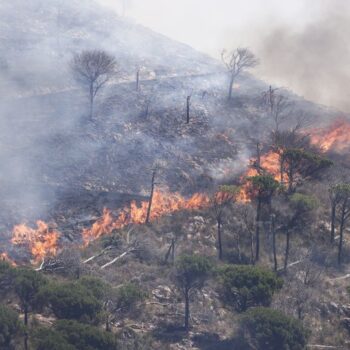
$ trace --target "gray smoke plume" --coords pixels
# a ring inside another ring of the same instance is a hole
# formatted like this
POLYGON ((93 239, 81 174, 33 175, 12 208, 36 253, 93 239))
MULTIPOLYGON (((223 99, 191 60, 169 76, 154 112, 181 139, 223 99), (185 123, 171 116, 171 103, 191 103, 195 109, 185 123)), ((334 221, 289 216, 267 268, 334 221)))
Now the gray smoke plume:
MULTIPOLYGON (((326 105, 332 105, 346 112, 350 112, 350 102, 348 90, 350 82, 350 48, 348 44, 350 33, 350 5, 348 1, 341 0, 328 2, 326 8, 322 11, 322 15, 301 29, 296 27, 279 25, 269 31, 267 35, 256 43, 256 50, 262 61, 260 69, 263 76, 290 87, 307 98, 326 105)), ((323 2, 320 7, 325 6, 323 2)))

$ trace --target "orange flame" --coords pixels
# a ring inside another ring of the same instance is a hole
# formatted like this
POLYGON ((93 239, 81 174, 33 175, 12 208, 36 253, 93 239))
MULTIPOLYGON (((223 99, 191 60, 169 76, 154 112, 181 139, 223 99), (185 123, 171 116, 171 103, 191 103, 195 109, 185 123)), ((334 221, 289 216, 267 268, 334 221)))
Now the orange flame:
POLYGON ((311 142, 314 144, 319 146, 325 152, 330 150, 341 151, 345 150, 345 149, 350 147, 350 122, 343 119, 339 119, 334 122, 329 128, 318 129, 312 132, 311 133, 311 142))
MULTIPOLYGON (((266 155, 261 156, 260 163, 260 167, 265 171, 269 173, 274 176, 275 180, 280 181, 281 176, 280 167, 279 155, 273 151, 269 151, 266 155)), ((246 182, 242 187, 240 192, 238 196, 238 201, 243 203, 247 203, 251 201, 248 192, 248 185, 246 182)), ((251 166, 241 180, 244 181, 247 177, 251 177, 259 175, 258 171, 254 166, 253 168, 254 161, 251 161, 251 166)))
MULTIPOLYGON (((104 235, 112 233, 113 230, 122 228, 127 225, 132 224, 140 224, 145 223, 147 215, 148 205, 148 201, 142 201, 139 207, 134 200, 129 207, 126 207, 122 210, 117 218, 114 217, 109 209, 104 209, 102 217, 95 222, 90 229, 84 229, 82 233, 83 241, 85 246, 89 244, 92 241, 104 235)), ((186 199, 178 193, 167 193, 157 190, 156 190, 153 197, 150 218, 150 222, 162 216, 181 210, 194 210, 208 207, 210 201, 208 195, 196 193, 191 198, 186 199)))
POLYGON ((44 222, 39 220, 36 224, 37 224, 37 229, 31 228, 24 224, 16 225, 13 230, 13 236, 11 242, 16 245, 26 246, 30 249, 33 259, 36 263, 39 262, 47 256, 56 255, 58 247, 58 240, 60 236, 60 233, 54 229, 49 228, 48 224, 44 222))
POLYGON ((14 267, 18 265, 10 258, 9 257, 7 253, 1 253, 0 256, 0 261, 4 261, 8 263, 14 267))
POLYGON ((237 200, 238 194, 234 193, 227 192, 223 191, 218 191, 220 192, 215 193, 213 200, 214 204, 221 205, 223 205, 233 201, 237 200))

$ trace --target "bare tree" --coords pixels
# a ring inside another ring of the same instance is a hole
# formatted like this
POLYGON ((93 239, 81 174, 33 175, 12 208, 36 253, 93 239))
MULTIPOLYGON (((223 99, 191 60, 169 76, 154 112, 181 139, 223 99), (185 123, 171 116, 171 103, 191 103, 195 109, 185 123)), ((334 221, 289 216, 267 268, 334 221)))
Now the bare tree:
POLYGON ((334 244, 335 236, 336 216, 336 212, 338 205, 341 201, 341 197, 342 195, 340 191, 338 191, 338 186, 336 185, 331 185, 329 189, 329 196, 331 207, 331 229, 330 242, 334 244))
POLYGON ((255 67, 258 63, 258 61, 254 54, 247 48, 238 48, 231 52, 223 50, 221 56, 222 60, 228 71, 230 75, 229 87, 229 91, 228 96, 230 100, 232 97, 232 92, 234 83, 236 78, 244 71, 250 68, 255 67))
POLYGON ((165 263, 167 263, 169 259, 169 257, 171 261, 173 265, 175 261, 175 247, 176 239, 174 238, 172 238, 171 241, 169 248, 165 256, 165 263))
POLYGON ((312 306, 312 301, 314 297, 313 289, 306 285, 296 276, 290 276, 287 280, 280 296, 279 301, 280 305, 278 306, 283 309, 287 314, 291 314, 296 317, 300 320, 304 320, 305 316, 309 313, 312 306))
POLYGON ((273 176, 269 175, 255 175, 257 176, 248 177, 247 179, 249 187, 248 188, 249 194, 251 199, 255 199, 256 203, 256 222, 255 245, 256 250, 255 259, 256 263, 259 259, 260 253, 260 229, 262 222, 262 209, 264 204, 267 205, 270 217, 272 208, 271 203, 273 197, 279 187, 279 183, 275 180, 273 176))
POLYGON ((156 183, 155 182, 158 168, 153 168, 152 173, 151 186, 151 190, 149 198, 147 213, 146 219, 145 222, 147 225, 150 221, 151 211, 153 199, 154 192, 156 183))
POLYGON ((149 223, 151 218, 151 214, 153 199, 155 188, 155 186, 159 183, 156 183, 156 179, 164 166, 162 162, 160 161, 155 161, 155 162, 152 168, 151 189, 148 204, 147 213, 145 223, 147 224, 149 223))
POLYGON ((114 57, 104 51, 98 50, 92 50, 90 51, 82 51, 81 53, 75 54, 71 63, 71 68, 77 81, 89 90, 90 108, 90 119, 93 119, 94 101, 97 94, 101 89, 113 76, 116 72, 117 65, 114 57))
POLYGON ((236 207, 236 211, 238 212, 238 216, 240 221, 239 225, 241 229, 241 236, 244 238, 249 237, 250 256, 250 260, 251 264, 255 264, 254 242, 255 226, 255 211, 252 205, 250 204, 242 204, 242 203, 236 207))
POLYGON ((278 154, 279 158, 280 183, 283 184, 287 181, 287 176, 285 173, 288 167, 286 163, 288 158, 285 152, 289 149, 310 149, 309 139, 309 135, 300 132, 300 130, 303 126, 305 122, 305 118, 302 116, 297 119, 296 123, 291 129, 287 130, 278 130, 279 124, 282 120, 277 118, 277 124, 275 124, 275 129, 272 133, 272 137, 273 141, 272 145, 272 149, 274 153, 278 154))
POLYGON ((288 98, 281 94, 277 93, 280 88, 273 88, 270 85, 269 89, 262 94, 263 102, 262 100, 263 105, 272 119, 274 126, 274 134, 278 133, 280 129, 281 124, 285 122, 289 115, 291 104, 288 100, 288 98))
POLYGON ((341 194, 340 197, 340 201, 338 210, 339 230, 339 235, 338 256, 338 264, 341 265, 342 261, 343 242, 344 238, 344 232, 348 223, 350 220, 350 184, 341 184, 339 185, 338 186, 338 190, 341 194))
MULTIPOLYGON (((299 264, 299 268, 298 275, 301 280, 305 286, 314 288, 319 284, 322 279, 322 277, 326 270, 326 267, 321 265, 317 264, 311 260, 313 252, 310 252, 308 257, 299 264)), ((326 256, 324 260, 328 259, 326 256)))
POLYGON ((224 186, 220 186, 218 190, 214 195, 211 200, 215 216, 217 223, 217 239, 218 245, 219 259, 222 260, 223 256, 222 233, 223 215, 225 210, 230 204, 234 203, 239 192, 239 188, 235 186, 231 185, 226 185, 224 186))
POLYGON ((80 251, 76 246, 72 245, 67 247, 60 252, 57 256, 53 256, 43 260, 39 268, 36 269, 36 271, 40 271, 60 273, 63 275, 68 276, 74 277, 78 280, 80 278, 82 267, 80 251))
POLYGON ((189 95, 188 95, 186 99, 186 123, 189 124, 190 122, 190 113, 191 101, 191 97, 193 96, 189 95))
POLYGON ((152 105, 155 105, 155 103, 157 99, 156 91, 152 88, 145 91, 139 90, 139 92, 138 96, 141 109, 140 113, 140 117, 147 118, 148 118, 152 109, 152 105))
POLYGON ((146 97, 145 101, 144 102, 144 108, 143 113, 142 113, 145 118, 148 118, 150 111, 150 109, 152 101, 152 97, 150 96, 151 97, 146 97))
POLYGON ((278 268, 277 254, 276 239, 276 235, 275 218, 275 214, 271 214, 270 217, 270 221, 271 221, 270 225, 270 229, 272 234, 272 242, 273 248, 272 246, 273 251, 274 269, 275 272, 277 272, 278 268))
POLYGON ((139 66, 136 71, 136 91, 139 91, 140 85, 140 70, 141 70, 139 66))

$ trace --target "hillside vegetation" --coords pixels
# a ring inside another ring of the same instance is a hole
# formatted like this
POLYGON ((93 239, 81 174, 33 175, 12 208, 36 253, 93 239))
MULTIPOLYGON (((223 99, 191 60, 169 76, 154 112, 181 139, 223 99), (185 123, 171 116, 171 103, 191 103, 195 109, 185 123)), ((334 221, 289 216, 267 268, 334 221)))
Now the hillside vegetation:
POLYGON ((246 55, 249 64, 237 73, 223 54, 224 62, 217 61, 105 10, 92 1, 33 1, 16 0, 0 4, 0 15, 7 20, 0 24, 0 67, 2 78, 0 88, 4 102, 1 112, 2 128, 0 132, 2 172, 0 227, 0 349, 33 350, 124 350, 173 349, 221 350, 228 349, 257 350, 350 349, 350 261, 349 256, 350 188, 349 168, 350 122, 344 113, 305 100, 286 89, 273 87, 254 78, 248 71, 259 62, 248 49, 237 48, 231 55, 246 55))

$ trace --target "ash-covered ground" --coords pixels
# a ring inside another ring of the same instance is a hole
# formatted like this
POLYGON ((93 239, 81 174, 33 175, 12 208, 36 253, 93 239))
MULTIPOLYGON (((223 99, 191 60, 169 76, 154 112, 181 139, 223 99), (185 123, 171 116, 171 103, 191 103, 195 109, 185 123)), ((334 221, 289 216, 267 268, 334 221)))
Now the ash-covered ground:
MULTIPOLYGON (((5 239, 14 224, 25 221, 31 224, 38 219, 57 222, 63 229, 67 224, 89 220, 99 215, 104 206, 115 208, 123 206, 132 199, 141 199, 149 194, 152 168, 158 163, 162 167, 156 185, 187 195, 197 192, 210 192, 214 185, 228 179, 233 180, 244 172, 255 149, 257 141, 263 142, 272 124, 261 108, 261 95, 269 86, 249 75, 244 75, 236 82, 233 101, 227 102, 227 75, 221 63, 186 46, 166 38, 145 28, 107 12, 92 1, 86 1, 83 7, 79 1, 31 1, 18 0, 0 4, 0 14, 6 21, 1 23, 0 53, 2 77, 0 87, 2 97, 0 141, 1 181, 1 203, 0 226, 5 239), (84 90, 74 82, 69 64, 73 54, 83 49, 103 49, 115 56, 118 63, 118 74, 98 96, 93 121, 88 118, 88 100, 84 90), (191 95, 190 122, 186 123, 186 97, 191 95), (140 69, 140 87, 136 89, 135 74, 140 69)), ((308 102, 286 90, 284 94, 290 98, 291 106, 285 127, 293 125, 300 116, 317 125, 330 118, 337 117, 340 113, 308 102)))

